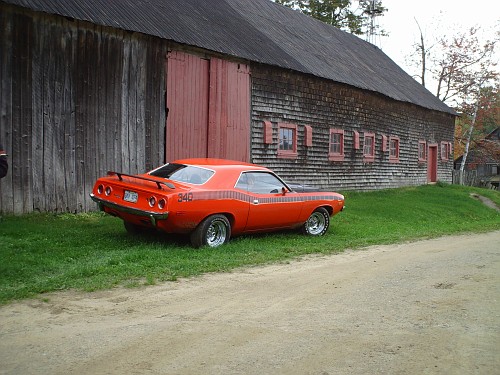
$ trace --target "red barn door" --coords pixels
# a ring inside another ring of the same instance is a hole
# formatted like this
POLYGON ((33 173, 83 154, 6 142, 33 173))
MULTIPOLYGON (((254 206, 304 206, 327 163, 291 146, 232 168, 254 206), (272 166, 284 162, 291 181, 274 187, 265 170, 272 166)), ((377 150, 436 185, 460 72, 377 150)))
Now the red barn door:
POLYGON ((207 132, 209 93, 209 60, 203 59, 193 55, 173 51, 168 54, 167 71, 167 104, 168 112, 166 130, 166 154, 167 161, 189 157, 207 157, 207 132))
POLYGON ((230 62, 220 59, 212 58, 210 62, 210 93, 209 116, 209 133, 208 153, 210 157, 224 158, 245 161, 249 161, 250 139, 250 88, 249 69, 247 65, 230 62))
POLYGON ((250 147, 250 78, 248 66, 215 58, 209 60, 177 51, 169 53, 167 64, 167 107, 169 111, 167 119, 166 144, 166 151, 167 161, 190 157, 210 157, 249 161, 250 147))

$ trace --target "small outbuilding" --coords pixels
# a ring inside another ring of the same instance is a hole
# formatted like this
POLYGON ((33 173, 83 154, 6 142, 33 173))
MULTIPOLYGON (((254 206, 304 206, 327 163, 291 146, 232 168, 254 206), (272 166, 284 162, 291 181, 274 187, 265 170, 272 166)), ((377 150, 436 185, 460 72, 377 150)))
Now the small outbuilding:
MULTIPOLYGON (((497 127, 487 134, 486 137, 475 144, 470 150, 467 156, 465 164, 463 182, 469 185, 483 186, 499 190, 500 186, 500 127, 497 127)), ((456 180, 460 180, 460 170, 464 155, 462 155, 455 160, 454 165, 455 171, 454 176, 456 180)))
POLYGON ((96 209, 88 197, 95 179, 110 170, 132 173, 144 172, 164 162, 186 157, 218 157, 254 162, 272 168, 289 181, 339 190, 367 190, 424 184, 439 180, 451 182, 453 166, 452 153, 455 113, 406 73, 377 47, 352 35, 268 0, 115 0, 0 0, 0 140, 9 153, 11 171, 0 183, 0 211, 18 213, 37 211, 78 212, 96 209))

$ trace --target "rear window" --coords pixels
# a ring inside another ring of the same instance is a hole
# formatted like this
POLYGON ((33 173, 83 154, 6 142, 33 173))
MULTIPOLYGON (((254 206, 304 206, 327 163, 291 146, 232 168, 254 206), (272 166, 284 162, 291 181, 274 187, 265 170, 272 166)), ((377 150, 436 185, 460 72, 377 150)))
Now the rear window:
POLYGON ((153 176, 165 178, 174 181, 198 185, 201 185, 207 182, 214 173, 214 171, 207 169, 199 167, 187 165, 179 164, 174 164, 170 163, 163 166, 149 173, 149 174, 153 176))

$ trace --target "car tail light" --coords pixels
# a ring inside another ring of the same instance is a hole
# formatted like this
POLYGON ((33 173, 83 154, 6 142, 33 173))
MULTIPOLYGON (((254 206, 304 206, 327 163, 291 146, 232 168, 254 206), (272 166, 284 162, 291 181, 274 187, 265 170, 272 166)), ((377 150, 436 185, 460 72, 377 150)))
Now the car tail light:
POLYGON ((97 190, 98 194, 102 194, 104 190, 104 186, 101 184, 99 184, 97 190))
POLYGON ((105 195, 108 196, 110 195, 112 191, 111 187, 107 186, 105 189, 105 195))
POLYGON ((154 207, 154 206, 156 203, 156 198, 153 196, 152 195, 149 199, 149 203, 150 207, 154 207))
POLYGON ((161 198, 158 203, 158 208, 160 209, 164 209, 166 205, 166 200, 163 198, 161 198))

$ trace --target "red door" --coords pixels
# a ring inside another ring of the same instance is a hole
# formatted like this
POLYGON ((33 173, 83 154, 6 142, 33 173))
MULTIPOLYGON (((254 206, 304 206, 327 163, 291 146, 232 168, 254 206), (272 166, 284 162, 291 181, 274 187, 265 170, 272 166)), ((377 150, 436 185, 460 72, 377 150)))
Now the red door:
POLYGON ((437 155, 438 145, 436 144, 431 144, 433 145, 429 145, 428 154, 427 176, 427 181, 430 182, 437 182, 437 155))
POLYGON ((250 73, 247 65, 214 58, 207 59, 178 51, 173 51, 168 53, 167 68, 167 105, 168 111, 166 137, 166 155, 167 161, 183 158, 194 157, 210 157, 249 161, 250 153, 250 73))
POLYGON ((208 145, 208 153, 210 157, 249 161, 250 147, 250 89, 249 66, 215 58, 210 59, 210 89, 208 145))
POLYGON ((195 157, 207 157, 208 136, 207 132, 209 95, 209 61, 196 56, 180 52, 173 51, 168 53, 167 80, 167 103, 168 113, 166 129, 166 161, 171 161, 182 158, 195 157))

